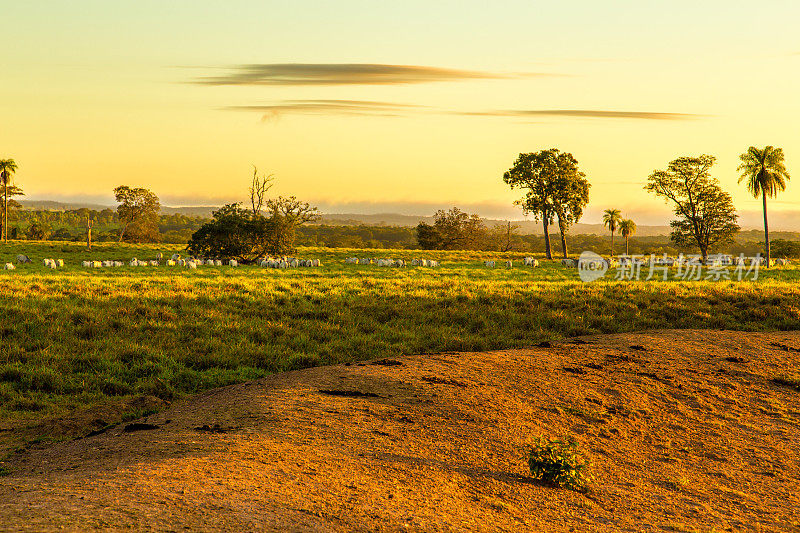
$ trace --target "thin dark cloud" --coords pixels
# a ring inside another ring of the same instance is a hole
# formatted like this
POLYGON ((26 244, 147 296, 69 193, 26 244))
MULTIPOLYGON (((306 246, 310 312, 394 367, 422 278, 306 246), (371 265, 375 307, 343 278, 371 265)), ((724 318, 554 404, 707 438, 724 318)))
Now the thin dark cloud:
POLYGON ((459 115, 470 116, 513 117, 552 116, 557 116, 591 118, 634 119, 657 120, 689 120, 703 117, 704 115, 677 113, 653 112, 625 111, 593 110, 576 110, 561 109, 559 110, 505 110, 489 111, 467 112, 458 112, 459 115))
POLYGON ((254 105, 232 106, 224 108, 228 110, 253 111, 262 112, 262 120, 266 121, 277 118, 285 114, 328 115, 392 116, 399 116, 415 110, 423 109, 423 106, 388 102, 357 100, 341 100, 326 99, 322 100, 301 100, 285 101, 274 104, 264 105, 254 105))
POLYGON ((499 73, 426 66, 378 64, 310 64, 288 63, 286 64, 252 64, 233 67, 221 75, 196 78, 193 83, 205 85, 389 85, 468 80, 495 79, 513 79, 540 76, 550 76, 554 74, 536 73, 499 73))

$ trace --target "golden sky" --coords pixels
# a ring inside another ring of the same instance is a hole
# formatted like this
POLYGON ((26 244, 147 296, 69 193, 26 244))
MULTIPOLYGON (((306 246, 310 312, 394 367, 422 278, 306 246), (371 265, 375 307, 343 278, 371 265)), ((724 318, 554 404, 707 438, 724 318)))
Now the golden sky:
MULTIPOLYGON (((396 212, 424 214, 455 204, 488 216, 521 216, 511 203, 516 196, 500 179, 519 153, 555 147, 574 154, 593 186, 585 222, 598 222, 601 210, 615 206, 644 224, 664 224, 670 217, 665 205, 642 190, 648 174, 678 156, 708 153, 718 157, 715 173, 733 197, 746 225, 757 225, 759 204, 737 182, 738 155, 754 144, 784 147, 790 172, 800 171, 800 40, 797 36, 800 6, 796 1, 732 1, 470 1, 175 1, 44 1, 3 3, 0 157, 13 157, 19 165, 18 180, 30 198, 84 200, 112 204, 112 188, 121 184, 153 188, 165 205, 207 205, 243 199, 254 164, 278 177, 275 194, 293 194, 316 203, 329 212, 396 212)), ((777 226, 800 226, 800 179, 770 204, 777 226)))

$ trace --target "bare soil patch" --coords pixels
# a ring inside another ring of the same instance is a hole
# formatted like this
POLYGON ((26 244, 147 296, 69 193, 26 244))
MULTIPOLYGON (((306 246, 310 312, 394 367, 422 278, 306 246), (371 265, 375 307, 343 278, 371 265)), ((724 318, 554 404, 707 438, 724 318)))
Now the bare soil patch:
POLYGON ((800 531, 800 392, 778 378, 800 374, 800 332, 754 333, 682 330, 586 337, 519 350, 398 357, 361 365, 341 365, 296 371, 204 393, 152 415, 84 437, 14 454, 0 480, 0 530, 23 531, 114 529, 174 530, 375 531, 716 531, 800 531), (543 486, 530 478, 524 451, 537 435, 576 435, 597 479, 590 495, 543 486))

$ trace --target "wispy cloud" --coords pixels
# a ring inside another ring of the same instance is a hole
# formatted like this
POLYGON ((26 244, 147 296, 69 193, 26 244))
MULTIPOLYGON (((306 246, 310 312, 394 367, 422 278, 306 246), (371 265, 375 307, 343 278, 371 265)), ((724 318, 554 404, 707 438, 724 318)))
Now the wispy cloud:
POLYGON ((194 83, 205 85, 389 85, 484 79, 514 79, 541 76, 554 76, 558 74, 536 73, 498 73, 427 66, 376 64, 349 64, 277 63, 279 64, 251 64, 232 67, 220 75, 195 78, 194 83))
POLYGON ((274 104, 264 105, 254 105, 232 106, 224 108, 228 110, 255 111, 263 113, 262 120, 266 121, 277 118, 284 114, 331 115, 395 116, 399 116, 414 110, 424 109, 424 106, 386 102, 359 100, 299 100, 285 101, 274 104))
POLYGON ((396 117, 412 113, 451 114, 478 117, 502 117, 521 118, 535 116, 556 116, 610 119, 682 120, 696 119, 705 116, 692 114, 655 112, 588 110, 508 110, 486 111, 452 111, 437 109, 425 106, 389 102, 361 100, 320 99, 318 100, 292 100, 264 105, 246 105, 225 107, 226 110, 252 111, 262 112, 264 121, 275 119, 285 114, 328 115, 351 115, 396 117))
POLYGON ((627 119, 664 120, 687 120, 700 118, 705 115, 678 113, 654 112, 628 111, 596 110, 578 109, 560 109, 558 110, 504 110, 488 111, 466 112, 456 112, 456 114, 468 116, 516 117, 545 116, 562 116, 569 117, 627 119))

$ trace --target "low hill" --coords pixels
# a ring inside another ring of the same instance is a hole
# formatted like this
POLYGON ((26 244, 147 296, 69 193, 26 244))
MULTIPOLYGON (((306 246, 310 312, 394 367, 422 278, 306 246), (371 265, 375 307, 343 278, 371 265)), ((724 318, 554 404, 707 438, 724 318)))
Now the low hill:
POLYGON ((50 445, 38 444, 12 455, 0 480, 0 530, 19 531, 71 530, 386 531, 796 531, 800 524, 800 433, 800 392, 797 383, 783 378, 800 370, 800 333, 749 333, 689 330, 596 336, 544 344, 530 349, 477 353, 441 353, 295 371, 204 393, 145 418, 98 430, 75 440, 50 445), (588 494, 548 487, 530 477, 524 452, 536 436, 574 435, 596 478, 588 494))

